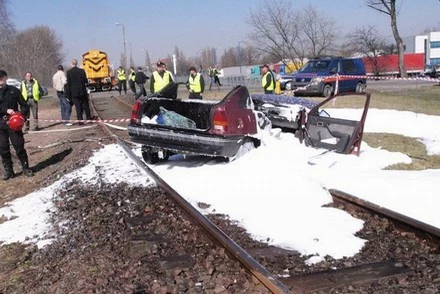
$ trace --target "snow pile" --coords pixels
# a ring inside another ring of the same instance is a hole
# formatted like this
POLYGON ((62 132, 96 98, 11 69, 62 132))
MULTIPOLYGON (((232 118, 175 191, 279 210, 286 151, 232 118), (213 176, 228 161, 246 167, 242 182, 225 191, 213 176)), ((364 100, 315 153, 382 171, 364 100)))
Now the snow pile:
POLYGON ((85 183, 95 184, 100 181, 108 183, 119 183, 124 182, 134 185, 139 185, 148 186, 151 182, 150 178, 131 161, 127 157, 122 149, 118 145, 113 144, 96 151, 89 161, 88 165, 65 176, 48 187, 29 194, 21 198, 16 199, 0 209, 0 215, 10 219, 0 225, 0 242, 5 242, 2 244, 9 244, 15 242, 36 242, 39 248, 50 243, 52 240, 49 234, 51 226, 49 222, 50 212, 53 208, 53 200, 66 183, 73 180, 77 180, 85 183))

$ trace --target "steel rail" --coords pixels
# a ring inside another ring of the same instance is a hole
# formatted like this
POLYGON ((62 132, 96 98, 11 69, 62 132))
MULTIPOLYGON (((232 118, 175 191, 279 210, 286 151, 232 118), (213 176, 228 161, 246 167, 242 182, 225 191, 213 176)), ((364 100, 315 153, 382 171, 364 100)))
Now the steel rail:
POLYGON ((428 234, 440 239, 440 229, 428 224, 404 215, 386 208, 370 202, 359 198, 355 196, 336 189, 330 189, 329 192, 332 196, 336 198, 353 204, 367 209, 376 213, 397 221, 412 228, 417 230, 428 234))
MULTIPOLYGON (((150 168, 138 157, 133 152, 124 142, 120 139, 104 124, 102 124, 103 130, 116 140, 117 144, 122 147, 127 156, 132 160, 143 170, 154 179, 158 186, 160 187, 195 220, 202 227, 207 231, 210 236, 222 246, 235 258, 255 277, 273 293, 277 294, 292 293, 287 286, 286 286, 272 275, 266 268, 256 261, 253 257, 230 238, 219 228, 190 204, 175 190, 150 168)), ((90 96, 92 108, 96 115, 101 119, 93 103, 91 94, 90 96)))

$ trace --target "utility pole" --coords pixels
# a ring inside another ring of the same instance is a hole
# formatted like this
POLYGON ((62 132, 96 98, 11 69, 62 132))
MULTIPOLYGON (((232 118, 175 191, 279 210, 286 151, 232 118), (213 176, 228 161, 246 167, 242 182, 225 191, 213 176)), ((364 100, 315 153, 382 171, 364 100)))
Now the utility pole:
POLYGON ((123 37, 124 53, 124 63, 123 67, 127 67, 127 58, 126 45, 125 32, 125 28, 124 24, 116 22, 116 26, 122 26, 123 37))

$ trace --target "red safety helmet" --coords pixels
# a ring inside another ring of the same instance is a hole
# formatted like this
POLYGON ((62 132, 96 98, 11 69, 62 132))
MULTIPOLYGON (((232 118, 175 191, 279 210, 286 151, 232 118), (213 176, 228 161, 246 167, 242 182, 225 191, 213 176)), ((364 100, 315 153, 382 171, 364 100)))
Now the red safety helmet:
POLYGON ((9 117, 8 124, 10 128, 14 131, 20 131, 23 127, 25 123, 25 118, 22 113, 16 112, 9 117))

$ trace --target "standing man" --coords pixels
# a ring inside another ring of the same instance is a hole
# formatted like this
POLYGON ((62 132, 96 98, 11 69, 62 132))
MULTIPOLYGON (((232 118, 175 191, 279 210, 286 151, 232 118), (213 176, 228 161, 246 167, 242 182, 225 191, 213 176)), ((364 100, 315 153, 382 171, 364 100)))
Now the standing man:
POLYGON ((212 84, 217 85, 218 89, 219 90, 220 90, 221 82, 220 84, 219 75, 220 73, 216 67, 214 66, 212 69, 210 66, 209 75, 211 78, 209 89, 210 90, 211 90, 212 84))
POLYGON ((166 70, 166 64, 160 61, 156 64, 156 71, 154 71, 151 77, 150 82, 150 89, 151 93, 156 93, 161 91, 164 87, 173 82, 173 78, 170 72, 166 70))
POLYGON ((12 86, 7 85, 7 74, 4 70, 0 70, 0 154, 4 168, 4 173, 3 180, 7 180, 15 176, 10 149, 10 141, 14 148, 22 166, 23 174, 27 176, 33 176, 33 171, 29 168, 28 157, 27 153, 24 147, 25 142, 22 130, 15 131, 10 128, 8 124, 8 121, 11 115, 18 111, 18 105, 20 105, 20 111, 26 118, 29 114, 29 106, 18 89, 12 86))
POLYGON ((136 73, 134 69, 134 67, 130 67, 129 82, 129 86, 134 95, 136 95, 135 81, 135 77, 136 73))
POLYGON ((119 95, 121 95, 122 89, 123 88, 125 96, 127 93, 126 76, 125 70, 121 67, 123 66, 119 66, 118 70, 117 71, 118 87, 119 95))
POLYGON ((266 64, 264 65, 263 65, 261 69, 262 77, 262 85, 265 94, 274 94, 275 84, 275 79, 273 73, 269 70, 269 66, 266 64))
MULTIPOLYGON (((22 95, 24 99, 27 103, 32 113, 33 119, 33 124, 32 131, 38 131, 38 103, 40 99, 42 91, 40 86, 37 80, 33 78, 31 72, 26 72, 25 77, 21 84, 20 88, 22 95)), ((24 131, 27 132, 29 129, 30 122, 29 121, 30 115, 28 112, 26 119, 26 123, 24 131)))
POLYGON ((202 99, 203 91, 204 93, 205 84, 203 76, 199 73, 196 72, 196 68, 191 66, 190 70, 190 74, 187 81, 187 88, 189 91, 189 99, 202 99))
MULTIPOLYGON (((84 70, 77 67, 77 60, 72 58, 71 64, 72 68, 67 71, 67 80, 68 96, 72 101, 74 103, 77 115, 77 119, 81 121, 83 120, 83 110, 85 113, 87 120, 91 120, 91 115, 90 111, 88 95, 86 87, 88 81, 84 70)), ((84 123, 80 122, 79 124, 81 125, 84 123)))
POLYGON ((146 76, 141 67, 138 67, 138 70, 136 74, 135 75, 135 81, 139 88, 139 92, 136 96, 135 99, 137 99, 142 96, 146 96, 146 91, 144 85, 149 78, 149 77, 146 76))
POLYGON ((66 121, 70 120, 71 116, 71 111, 72 107, 64 92, 67 81, 67 79, 62 65, 59 65, 56 72, 53 77, 53 87, 56 91, 57 92, 57 96, 59 99, 61 111, 61 119, 66 122, 64 122, 65 127, 66 126, 70 126, 73 124, 71 123, 66 121))

